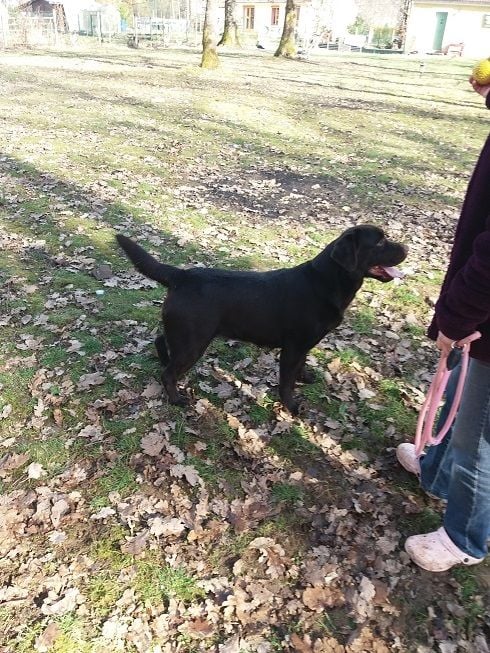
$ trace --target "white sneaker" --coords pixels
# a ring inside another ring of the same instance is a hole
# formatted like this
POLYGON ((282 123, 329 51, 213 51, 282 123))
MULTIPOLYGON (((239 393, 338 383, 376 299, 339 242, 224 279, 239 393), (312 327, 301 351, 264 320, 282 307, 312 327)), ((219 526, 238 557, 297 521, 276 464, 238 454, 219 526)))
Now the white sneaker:
POLYGON ((396 449, 396 456, 399 462, 404 469, 413 474, 420 476, 420 461, 415 452, 415 445, 411 443, 401 443, 396 449))
POLYGON ((405 545, 405 549, 412 561, 420 567, 428 571, 435 572, 440 572, 445 571, 458 564, 468 565, 473 565, 481 562, 483 558, 478 559, 471 556, 460 550, 452 541, 443 527, 436 531, 426 534, 417 535, 407 538, 405 545))

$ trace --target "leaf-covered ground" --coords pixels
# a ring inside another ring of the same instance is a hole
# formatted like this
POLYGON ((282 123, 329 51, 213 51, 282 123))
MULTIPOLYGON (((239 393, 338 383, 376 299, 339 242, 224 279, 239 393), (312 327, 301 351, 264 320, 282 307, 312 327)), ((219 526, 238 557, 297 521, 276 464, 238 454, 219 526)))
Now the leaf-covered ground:
POLYGON ((200 71, 198 53, 114 48, 53 53, 5 53, 0 56, 0 488, 0 651, 9 652, 99 653, 110 651, 265 653, 280 651, 343 653, 407 651, 488 652, 489 563, 433 576, 412 566, 402 549, 405 536, 435 528, 441 522, 441 506, 421 493, 416 482, 396 466, 393 447, 412 436, 417 412, 435 361, 434 347, 423 336, 441 280, 464 189, 489 126, 488 115, 466 82, 471 61, 433 59, 421 71, 417 58, 323 55, 308 61, 278 61, 264 53, 227 53, 218 72, 200 71), (236 342, 216 341, 186 380, 191 406, 185 410, 169 406, 159 384, 159 369, 152 342, 158 329, 163 290, 135 273, 113 243, 117 230, 132 235, 161 258, 172 263, 261 269, 290 266, 311 256, 346 227, 361 222, 378 223, 411 248, 402 284, 365 283, 342 325, 308 357, 317 382, 298 388, 304 405, 300 419, 283 413, 276 399, 277 354, 236 342))

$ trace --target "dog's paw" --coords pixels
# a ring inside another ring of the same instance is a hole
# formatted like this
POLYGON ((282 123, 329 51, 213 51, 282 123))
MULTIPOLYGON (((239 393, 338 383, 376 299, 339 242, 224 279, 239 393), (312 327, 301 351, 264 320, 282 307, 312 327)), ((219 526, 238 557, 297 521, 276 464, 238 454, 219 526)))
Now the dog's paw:
POLYGON ((177 406, 184 408, 188 407, 190 402, 189 403, 189 399, 185 396, 179 394, 174 400, 170 401, 171 404, 177 406))
POLYGON ((283 402, 284 407, 287 409, 292 416, 296 416, 299 414, 300 408, 300 402, 293 399, 294 400, 291 400, 286 403, 283 402))

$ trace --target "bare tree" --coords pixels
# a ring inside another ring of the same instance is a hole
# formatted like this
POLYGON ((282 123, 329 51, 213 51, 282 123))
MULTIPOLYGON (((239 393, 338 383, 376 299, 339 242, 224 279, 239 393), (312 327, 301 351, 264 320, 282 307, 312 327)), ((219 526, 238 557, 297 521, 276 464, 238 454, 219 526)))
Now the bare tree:
POLYGON ((217 34, 218 0, 207 0, 206 5, 205 17, 203 29, 203 49, 201 63, 201 68, 212 69, 219 67, 219 61, 217 51, 217 34))
POLYGON ((280 42, 274 56, 279 57, 286 57, 291 58, 295 56, 297 52, 296 39, 295 35, 297 20, 297 14, 296 7, 293 0, 286 0, 286 10, 283 30, 280 42))
POLYGON ((218 44, 219 46, 223 45, 240 46, 238 34, 238 26, 235 15, 236 5, 236 0, 225 0, 225 17, 223 34, 218 44))
POLYGON ((399 11, 396 29, 395 32, 395 37, 398 42, 399 47, 403 49, 405 48, 406 41, 406 37, 408 18, 412 4, 412 0, 402 0, 399 11))

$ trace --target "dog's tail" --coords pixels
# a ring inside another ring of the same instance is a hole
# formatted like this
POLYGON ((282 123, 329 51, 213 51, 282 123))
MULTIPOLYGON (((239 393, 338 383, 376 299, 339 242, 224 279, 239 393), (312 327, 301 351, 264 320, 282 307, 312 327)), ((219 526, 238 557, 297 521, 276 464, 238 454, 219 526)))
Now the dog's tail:
POLYGON ((159 262, 139 245, 130 238, 117 233, 116 238, 119 244, 138 271, 147 277, 160 283, 165 286, 170 286, 175 279, 183 271, 173 266, 159 262))

